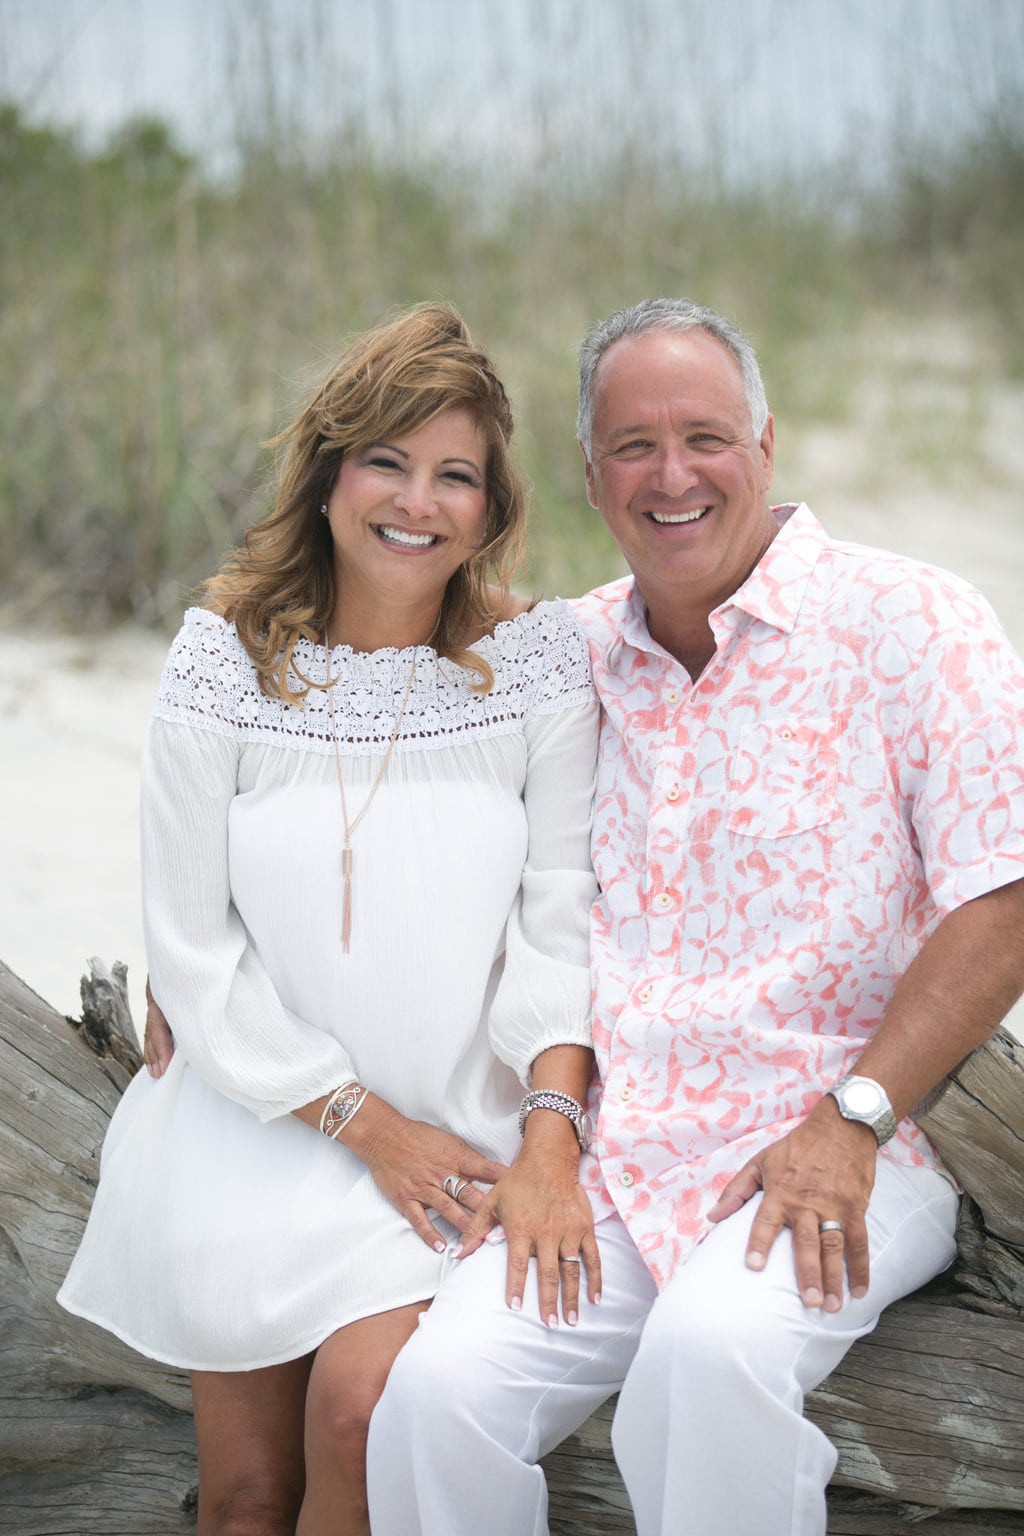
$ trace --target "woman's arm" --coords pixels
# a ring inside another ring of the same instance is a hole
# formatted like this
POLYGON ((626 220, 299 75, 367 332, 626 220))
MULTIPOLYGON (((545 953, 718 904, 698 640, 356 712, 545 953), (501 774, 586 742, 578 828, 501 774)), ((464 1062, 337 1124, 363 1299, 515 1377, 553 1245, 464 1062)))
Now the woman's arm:
MULTIPOLYGON (((589 918, 597 887, 590 861, 590 829, 599 713, 593 701, 535 716, 527 725, 528 766, 524 795, 529 831, 528 853, 519 898, 508 924, 505 971, 492 1008, 491 1035, 495 1051, 517 1069, 531 1090, 551 1089, 585 1105, 593 1070, 590 1011, 589 918)), ((578 1316, 581 1265, 586 1271, 588 1297, 595 1302, 600 1294, 600 1265, 590 1202, 578 1184, 580 1145, 571 1118, 555 1109, 535 1107, 524 1120, 522 1147, 511 1169, 483 1199, 459 1255, 472 1254, 491 1224, 501 1222, 508 1242, 506 1302, 516 1310, 523 1305, 530 1257, 536 1258, 540 1312, 551 1327, 557 1323, 560 1293, 562 1318, 572 1326, 578 1316)))

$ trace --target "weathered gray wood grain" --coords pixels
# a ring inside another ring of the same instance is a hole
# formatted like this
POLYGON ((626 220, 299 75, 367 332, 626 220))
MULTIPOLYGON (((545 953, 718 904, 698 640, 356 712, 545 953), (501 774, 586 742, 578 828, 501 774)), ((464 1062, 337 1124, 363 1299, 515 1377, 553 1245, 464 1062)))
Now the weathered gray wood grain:
MULTIPOLYGON (((87 1220, 107 1121, 138 1059, 120 978, 100 966, 87 990, 81 1026, 60 1017, 0 962, 0 1518, 0 1533, 34 1536, 171 1536, 194 1524, 195 1465, 187 1380, 182 1374, 143 1359, 100 1330, 64 1314, 53 1299, 87 1220)), ((841 1457, 828 1503, 830 1536, 954 1536, 1024 1536, 1024 1049, 1003 1033, 960 1067, 921 1121, 967 1190, 958 1264, 951 1274, 893 1308, 808 1403, 808 1411, 836 1443, 841 1457)), ((632 1536, 634 1522, 610 1452, 608 1430, 614 1405, 607 1404, 544 1463, 550 1487, 552 1536, 632 1536)))
POLYGON ((121 1536, 165 1536, 195 1526, 189 1503, 195 1483, 194 1443, 187 1378, 138 1355, 101 1330, 63 1313, 54 1298, 83 1230, 98 1176, 99 1154, 109 1117, 140 1055, 132 1038, 116 1034, 116 1020, 130 1024, 123 999, 90 1018, 91 999, 116 996, 119 978, 100 967, 85 1008, 86 1028, 74 1028, 0 963, 0 1357, 0 1532, 29 1536, 121 1536))

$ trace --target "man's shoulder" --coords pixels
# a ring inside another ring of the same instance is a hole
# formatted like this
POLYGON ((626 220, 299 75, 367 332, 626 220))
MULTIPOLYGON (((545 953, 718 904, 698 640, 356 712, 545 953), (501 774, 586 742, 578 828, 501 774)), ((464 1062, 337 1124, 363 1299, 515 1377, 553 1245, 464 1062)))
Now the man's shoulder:
POLYGON ((577 623, 591 641, 598 639, 619 628, 622 619, 629 609, 634 589, 634 577, 625 576, 597 588, 570 602, 577 623))
POLYGON ((985 604, 984 598, 970 582, 949 569, 891 550, 850 541, 829 539, 826 545, 819 572, 827 583, 839 585, 854 598, 859 597, 869 603, 880 594, 891 592, 916 593, 926 602, 938 600, 945 603, 963 600, 985 604))

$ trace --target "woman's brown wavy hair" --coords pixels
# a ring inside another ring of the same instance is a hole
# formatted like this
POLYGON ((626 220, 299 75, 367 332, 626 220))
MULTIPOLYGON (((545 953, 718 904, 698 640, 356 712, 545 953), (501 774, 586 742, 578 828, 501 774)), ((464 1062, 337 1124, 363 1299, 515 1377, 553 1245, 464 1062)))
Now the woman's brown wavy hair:
POLYGON ((450 577, 431 644, 439 654, 477 671, 479 692, 491 688, 494 676, 484 659, 464 648, 466 635, 490 631, 501 616, 510 580, 525 556, 527 488, 509 452, 514 422, 506 392, 486 354, 475 344, 462 317, 449 304, 429 303, 412 307, 353 339, 296 420, 267 445, 282 455, 273 512, 254 525, 202 590, 207 605, 237 626, 238 634, 257 670, 263 692, 297 703, 316 685, 293 667, 293 650, 300 637, 315 644, 323 639, 336 602, 330 526, 319 510, 328 501, 344 456, 416 431, 453 407, 470 412, 487 441, 486 480, 488 495, 485 535, 479 550, 450 577))

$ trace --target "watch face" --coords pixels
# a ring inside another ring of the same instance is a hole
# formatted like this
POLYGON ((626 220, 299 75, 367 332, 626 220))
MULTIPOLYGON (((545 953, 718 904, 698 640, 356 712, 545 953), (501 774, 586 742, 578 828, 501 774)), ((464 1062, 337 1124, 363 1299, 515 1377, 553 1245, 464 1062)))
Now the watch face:
POLYGON ((868 1116, 877 1114, 882 1107, 882 1096, 875 1084, 865 1081, 849 1083, 843 1091, 843 1098, 846 1108, 854 1114, 868 1116))

